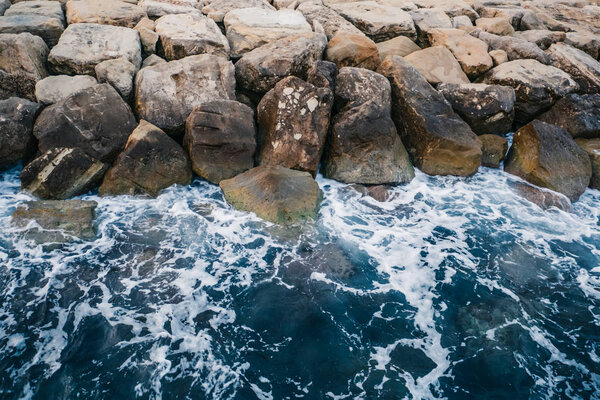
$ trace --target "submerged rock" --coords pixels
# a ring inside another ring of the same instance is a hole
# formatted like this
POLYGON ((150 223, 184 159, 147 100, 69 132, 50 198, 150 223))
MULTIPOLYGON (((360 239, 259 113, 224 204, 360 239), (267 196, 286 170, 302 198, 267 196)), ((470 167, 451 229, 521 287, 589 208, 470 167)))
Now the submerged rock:
POLYGON ((0 171, 6 168, 28 156, 35 151, 35 147, 32 133, 34 121, 42 105, 23 99, 14 97, 4 100, 0 100, 0 171))
POLYGON ((37 82, 47 76, 46 65, 46 59, 48 55, 48 47, 41 38, 27 33, 19 34, 0 34, 0 99, 6 99, 10 97, 21 97, 35 102, 35 86, 37 82))
POLYGON ((600 137, 600 94, 586 94, 582 95, 576 94, 570 94, 559 100, 549 111, 540 116, 539 120, 559 126, 569 132, 573 138, 595 138, 600 137))
POLYGON ((310 218, 315 219, 322 194, 318 185, 309 173, 290 169, 279 166, 258 166, 231 179, 221 181, 220 186, 227 200, 233 207, 244 211, 253 212, 261 218, 275 223, 287 225, 310 218))
POLYGON ((495 168, 499 168, 502 161, 503 161, 508 149, 508 141, 504 137, 493 134, 483 134, 478 137, 482 145, 482 165, 488 167, 495 168))
POLYGON ((64 75, 51 75, 37 82, 35 86, 35 94, 37 101, 45 105, 56 103, 76 93, 81 90, 86 89, 98 84, 97 80, 93 77, 88 75, 78 75, 74 76, 64 75))
POLYGON ((551 190, 531 185, 524 182, 513 182, 509 184, 513 191, 525 199, 537 205, 544 210, 555 208, 567 212, 572 212, 573 208, 569 198, 562 194, 551 190))

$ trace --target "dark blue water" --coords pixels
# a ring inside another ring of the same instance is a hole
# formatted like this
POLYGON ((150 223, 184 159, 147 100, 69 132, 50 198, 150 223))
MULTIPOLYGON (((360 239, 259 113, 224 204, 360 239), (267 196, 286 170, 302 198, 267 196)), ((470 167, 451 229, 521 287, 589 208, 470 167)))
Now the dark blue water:
POLYGON ((341 184, 318 178, 325 197, 317 222, 289 230, 265 223, 251 215, 230 209, 217 187, 198 180, 190 187, 173 187, 155 199, 83 197, 98 201, 96 241, 76 242, 48 252, 28 241, 9 223, 12 210, 30 197, 19 193, 18 170, 3 173, 0 179, 0 371, 0 399, 424 399, 600 399, 600 192, 588 190, 570 214, 555 210, 544 211, 513 193, 508 185, 513 178, 500 171, 483 168, 472 178, 429 177, 419 173, 411 184, 394 188, 395 199, 381 204, 341 184))

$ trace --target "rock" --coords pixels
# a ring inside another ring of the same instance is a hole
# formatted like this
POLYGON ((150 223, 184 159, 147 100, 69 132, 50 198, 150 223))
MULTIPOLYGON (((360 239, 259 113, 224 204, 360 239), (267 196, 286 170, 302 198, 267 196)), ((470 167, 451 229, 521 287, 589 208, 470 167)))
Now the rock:
POLYGON ((475 78, 486 72, 493 67, 493 61, 488 52, 488 47, 487 43, 475 38, 464 31, 456 29, 433 29, 428 32, 429 40, 432 46, 444 46, 450 50, 462 68, 469 78, 475 78))
POLYGON ((508 150, 508 142, 504 137, 492 134, 483 134, 478 137, 482 145, 482 165, 488 167, 495 168, 499 168, 500 164, 503 160, 508 150))
POLYGON ((519 25, 519 31, 536 30, 545 30, 546 26, 540 17, 539 17, 533 12, 529 10, 526 10, 520 20, 519 25))
POLYGON ((106 171, 108 165, 88 155, 79 148, 70 148, 56 147, 47 151, 24 167, 20 175, 22 189, 42 199, 65 199, 84 194, 97 185, 106 171))
POLYGON ((507 18, 497 17, 492 18, 480 18, 475 21, 476 28, 479 28, 488 33, 497 35, 502 36, 511 36, 515 34, 515 31, 509 20, 507 18))
POLYGON ((505 171, 521 178, 532 184, 550 189, 565 195, 572 201, 576 201, 585 190, 589 183, 592 173, 591 162, 586 152, 578 146, 567 132, 561 128, 541 121, 535 120, 517 131, 513 138, 513 143, 507 157, 504 167, 505 171))
POLYGON ((93 76, 83 75, 70 76, 66 75, 52 75, 54 76, 49 76, 37 82, 35 86, 35 94, 37 101, 45 105, 53 104, 64 99, 81 90, 89 88, 97 84, 97 80, 93 76))
POLYGON ((471 128, 477 135, 492 134, 498 135, 511 132, 514 119, 515 92, 513 88, 505 86, 481 84, 439 84, 437 90, 443 94, 454 110, 471 128))
POLYGON ((143 29, 147 29, 153 31, 155 30, 155 21, 152 20, 146 16, 144 16, 144 17, 140 19, 133 29, 138 30, 143 29))
POLYGON ((474 30, 470 34, 488 44, 491 49, 496 50, 504 50, 507 54, 509 60, 512 61, 522 59, 533 59, 538 61, 543 64, 549 64, 550 60, 547 54, 535 44, 528 41, 527 40, 512 36, 499 36, 478 30, 474 30))
POLYGON ((162 190, 174 184, 185 185, 191 184, 192 176, 190 161, 182 147, 160 129, 142 119, 139 124, 129 137, 124 148, 112 166, 107 172, 99 189, 99 194, 103 196, 108 195, 146 195, 155 197, 162 190))
POLYGON ((465 122, 456 115, 441 93, 434 90, 419 73, 414 67, 397 55, 386 58, 377 71, 387 77, 390 81, 392 89, 392 117, 415 166, 427 174, 436 175, 455 175, 466 176, 474 174, 480 165, 482 157, 481 146, 476 136, 465 122))
POLYGON ((154 55, 157 50, 157 45, 160 38, 158 33, 148 28, 142 27, 133 28, 138 31, 140 38, 141 46, 142 44, 143 53, 147 55, 154 55))
POLYGON ((577 32, 567 32, 564 42, 566 44, 579 49, 587 53, 595 59, 598 59, 600 55, 600 36, 586 31, 579 31, 577 32))
POLYGON ((501 64, 486 73, 482 79, 482 83, 494 84, 513 87, 516 93, 515 118, 518 123, 525 124, 549 108, 560 98, 577 89, 578 85, 564 72, 554 67, 542 64, 535 60, 517 60, 501 64))
POLYGON ((24 99, 14 97, 4 100, 0 100, 0 171, 3 170, 33 153, 35 146, 32 131, 34 122, 41 105, 24 99))
POLYGON ((516 29, 519 27, 521 19, 525 11, 518 2, 514 4, 510 4, 504 1, 495 3, 494 5, 486 4, 480 4, 483 2, 476 1, 473 8, 484 18, 502 18, 507 19, 512 26, 516 29))
POLYGON ((551 45, 548 50, 552 63, 552 65, 568 73, 578 84, 580 92, 593 94, 600 92, 600 63, 585 52, 567 45, 558 43, 551 45))
POLYGON ((336 64, 328 61, 319 60, 312 64, 307 73, 307 77, 306 81, 311 84, 317 87, 328 88, 333 92, 335 92, 335 81, 338 71, 336 64))
POLYGON ((221 100, 204 103, 195 108, 187 119, 185 135, 183 140, 184 146, 192 162, 192 168, 197 175, 213 183, 217 184, 223 180, 231 178, 253 167, 256 148, 256 128, 253 109, 239 102, 228 100, 221 100))
POLYGON ((146 13, 140 6, 123 1, 115 0, 102 0, 101 2, 96 0, 71 0, 66 3, 66 15, 68 24, 81 23, 90 23, 120 26, 129 28, 133 28, 142 18, 146 17, 146 13))
POLYGON ((115 88, 120 95, 128 102, 133 89, 133 79, 136 73, 136 69, 134 65, 125 59, 120 58, 118 59, 112 59, 104 61, 96 65, 95 70, 95 74, 99 83, 108 83, 115 88))
POLYGON ((398 36, 406 36, 410 38, 416 38, 416 29, 412 18, 410 14, 398 7, 388 6, 380 4, 374 1, 360 1, 334 4, 330 7, 358 28, 370 38, 376 42, 388 40, 398 36))
POLYGON ((38 141, 38 149, 43 153, 54 148, 63 147, 76 147, 81 149, 90 156, 103 162, 112 162, 124 146, 130 134, 136 126, 135 119, 129 107, 112 87, 107 84, 100 84, 77 92, 69 97, 46 108, 39 115, 34 126, 34 134, 38 141))
POLYGON ((276 86, 263 97, 258 106, 259 148, 257 160, 259 165, 277 165, 308 172, 315 176, 318 169, 329 125, 329 119, 333 102, 333 94, 329 89, 316 87, 294 76, 279 81, 276 86))
POLYGON ((510 186, 513 191, 525 199, 537 205, 544 210, 547 210, 551 208, 555 208, 567 212, 573 212, 573 209, 570 200, 562 194, 553 191, 528 184, 524 182, 517 181, 515 182, 510 182, 510 186))
POLYGON ((41 15, 30 14, 28 15, 13 15, 0 17, 0 33, 15 34, 28 32, 42 38, 50 47, 55 45, 58 41, 64 29, 64 26, 62 21, 58 19, 41 15))
POLYGON ((325 159, 323 172, 326 177, 347 183, 374 184, 399 183, 409 183, 414 177, 414 170, 391 117, 391 89, 388 80, 383 76, 375 72, 360 68, 345 67, 341 69, 337 77, 335 101, 342 108, 333 119, 328 153, 325 159))
POLYGON ((297 11, 286 9, 277 11, 263 8, 249 8, 245 9, 235 9, 227 13, 223 21, 226 29, 226 35, 231 47, 231 56, 237 58, 250 51, 271 41, 283 38, 289 36, 312 32, 311 27, 301 13, 297 11))
POLYGON ((306 79, 308 70, 315 61, 320 60, 327 45, 327 40, 325 35, 317 33, 301 34, 273 41, 244 54, 240 60, 235 64, 235 72, 237 84, 242 88, 257 93, 265 93, 274 87, 277 82, 286 77, 291 75, 306 79))
POLYGON ((141 68, 149 67, 162 64, 166 64, 168 62, 155 54, 151 54, 151 55, 144 59, 141 68))
POLYGON ((155 32, 159 34, 162 47, 165 56, 167 60, 173 60, 182 58, 190 55, 205 54, 213 54, 222 56, 228 58, 230 48, 227 39, 213 20, 205 16, 184 14, 171 14, 159 18, 156 22, 155 32))
POLYGON ((383 42, 377 43, 377 47, 381 60, 384 60, 387 56, 392 55, 401 56, 403 57, 422 49, 410 39, 404 36, 399 36, 397 37, 383 42))
POLYGON ((4 15, 5 11, 11 6, 11 2, 8 0, 0 0, 0 15, 4 15))
POLYGON ((503 50, 493 50, 489 52, 489 54, 493 61, 495 66, 508 62, 508 57, 507 53, 503 50))
POLYGON ((435 85, 439 83, 470 83, 469 79, 463 71, 460 65, 449 50, 443 46, 436 46, 413 52, 403 58, 408 62, 431 84, 435 85))
POLYGON ((600 189, 600 138, 588 139, 580 138, 575 140, 578 145, 587 153, 590 158, 591 163, 592 167, 592 175, 589 186, 594 189, 600 189))
POLYGON ((48 62, 51 69, 55 74, 63 74, 72 75, 83 74, 94 75, 95 66, 103 61, 118 58, 123 58, 135 65, 136 69, 140 67, 142 59, 139 36, 138 32, 132 29, 117 26, 82 23, 69 25, 61 37, 58 44, 52 48, 48 57, 48 62))
POLYGON ((539 48, 545 50, 553 44, 564 41, 566 38, 566 34, 563 32, 555 32, 547 30, 529 30, 525 31, 520 31, 514 34, 520 38, 536 44, 539 48))
POLYGON ((26 228, 25 237, 39 244, 50 243, 66 243, 77 239, 90 240, 95 238, 96 234, 94 226, 95 212, 97 205, 96 201, 70 200, 44 200, 40 201, 29 201, 19 205, 12 215, 12 223, 19 228, 26 228), (34 221, 36 226, 28 227, 34 221))
POLYGON ((28 33, 23 33, 19 34, 0 34, 0 99, 5 99, 11 97, 19 97, 34 101, 35 99, 35 84, 47 75, 45 61, 48 54, 48 47, 40 37, 34 36, 28 33))
POLYGON ((228 59, 212 55, 207 54, 193 56, 145 68, 139 71, 135 79, 135 102, 134 106, 139 119, 143 119, 164 130, 169 134, 182 132, 187 117, 195 107, 205 102, 221 99, 235 99, 235 87, 234 66, 228 59))
POLYGON ((417 29, 418 37, 417 43, 422 47, 426 47, 429 46, 428 37, 427 33, 432 29, 438 28, 451 29, 452 27, 452 23, 448 15, 441 10, 434 8, 429 9, 420 9, 410 12, 410 14, 413 19, 417 29))
POLYGON ((4 14, 6 16, 21 15, 38 15, 57 19, 64 24, 65 19, 60 1, 34 0, 28 0, 26 1, 16 2, 6 10, 4 14))
POLYGON ((202 12, 217 23, 223 22, 225 15, 230 11, 235 9, 254 8, 259 8, 271 10, 275 9, 266 0, 213 0, 202 8, 202 12))
POLYGON ((328 40, 331 40, 337 33, 342 32, 357 35, 363 35, 362 31, 332 9, 316 2, 304 2, 298 6, 297 11, 301 12, 309 23, 313 25, 317 21, 323 28, 328 40))
POLYGON ((155 18, 170 14, 195 14, 200 15, 201 11, 195 7, 199 2, 196 0, 142 0, 138 3, 150 18, 155 18))
POLYGON ((569 132, 573 138, 600 138, 600 94, 586 94, 582 95, 574 94, 570 94, 559 100, 549 111, 539 116, 539 120, 559 126, 569 132))
POLYGON ((471 20, 468 16, 464 15, 463 15, 451 18, 452 26, 452 27, 456 29, 465 28, 472 28, 473 24, 471 20))
POLYGON ((350 186, 355 190, 363 196, 368 196, 379 202, 385 202, 392 199, 397 197, 390 189, 392 188, 388 185, 369 185, 367 186, 356 184, 350 186))
POLYGON ((461 16, 467 17, 470 20, 474 20, 479 17, 478 13, 473 9, 469 3, 462 0, 414 0, 413 2, 420 8, 435 8, 441 10, 449 16, 455 18, 461 16))
POLYGON ((380 62, 380 58, 376 44, 364 35, 356 35, 343 32, 337 34, 329 41, 326 53, 327 60, 335 63, 340 68, 347 66, 352 67, 358 67, 372 70, 376 69, 380 62))
POLYGON ((234 208, 249 212, 254 212, 258 217, 274 223, 287 225, 307 219, 316 219, 318 207, 323 196, 317 184, 309 173, 289 169, 279 166, 258 166, 231 179, 221 181, 220 186, 227 200, 234 208))

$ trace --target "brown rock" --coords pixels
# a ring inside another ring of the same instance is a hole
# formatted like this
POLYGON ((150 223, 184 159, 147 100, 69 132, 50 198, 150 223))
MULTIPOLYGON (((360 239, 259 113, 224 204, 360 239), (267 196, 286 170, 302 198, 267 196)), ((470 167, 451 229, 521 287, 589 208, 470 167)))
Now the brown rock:
POLYGON ((549 111, 540 116, 539 119, 545 122, 561 127, 570 133, 573 138, 600 138, 600 94, 588 94, 582 95, 574 94, 570 94, 559 100, 549 111))
POLYGON ((421 49, 417 44, 407 37, 403 36, 399 36, 397 37, 383 42, 377 43, 377 47, 381 60, 384 60, 388 55, 405 56, 421 49))
POLYGON ((578 138, 580 139, 575 139, 576 143, 589 155, 592 167, 592 176, 590 182, 589 187, 596 189, 600 189, 600 138, 588 139, 578 138))
POLYGON ((516 193, 525 199, 537 205, 544 210, 555 208, 567 212, 572 212, 573 208, 569 199, 564 195, 551 190, 534 186, 524 182, 517 181, 513 182, 510 182, 510 188, 516 193))
POLYGON ((493 61, 488 52, 488 44, 470 35, 464 31, 456 29, 433 29, 428 32, 430 44, 433 46, 443 45, 450 50, 462 68, 469 78, 473 79, 486 72, 493 67, 493 61))
POLYGON ((21 97, 35 102, 35 86, 37 82, 47 76, 45 61, 48 55, 48 47, 41 38, 27 33, 19 34, 0 34, 0 99, 6 99, 12 97, 21 97))
POLYGON ((508 149, 508 142, 504 137, 492 134, 485 134, 478 137, 482 144, 482 165, 488 167, 495 168, 499 168, 500 164, 503 160, 508 149))
POLYGON ((338 68, 347 67, 358 67, 372 70, 376 69, 380 62, 380 58, 376 44, 364 35, 356 35, 342 32, 335 35, 329 42, 326 52, 326 56, 327 60, 336 63, 338 68))
POLYGON ((463 71, 459 63, 448 49, 443 46, 435 46, 414 52, 403 58, 408 62, 432 85, 436 85, 440 83, 470 83, 469 79, 463 71))
POLYGON ((497 17, 491 18, 480 18, 475 21, 476 27, 481 29, 486 32, 497 35, 504 36, 510 36, 515 33, 514 29, 510 22, 507 18, 497 17))

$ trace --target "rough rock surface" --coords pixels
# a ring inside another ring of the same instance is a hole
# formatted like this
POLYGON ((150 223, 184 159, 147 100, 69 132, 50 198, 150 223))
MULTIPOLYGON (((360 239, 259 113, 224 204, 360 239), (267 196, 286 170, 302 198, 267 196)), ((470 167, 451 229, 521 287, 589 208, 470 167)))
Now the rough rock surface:
POLYGON ((539 120, 559 126, 569 132, 573 138, 600 138, 600 94, 588 94, 582 95, 574 94, 570 94, 559 100, 549 111, 540 116, 539 120))
POLYGON ((34 150, 33 136, 32 132, 34 122, 41 105, 24 99, 14 97, 4 100, 0 100, 0 171, 8 167, 27 156, 34 150))
POLYGON ((55 18, 42 15, 32 14, 19 14, 17 15, 4 16, 0 17, 0 33, 11 33, 15 34, 27 32, 40 37, 50 46, 55 46, 64 30, 64 25, 62 20, 55 18))
POLYGON ((0 34, 0 99, 4 99, 15 96, 35 101, 35 84, 40 80, 46 77, 47 73, 45 63, 48 53, 48 47, 41 38, 27 33, 19 34, 0 34))
POLYGON ((313 2, 304 2, 298 6, 297 11, 301 12, 309 23, 314 25, 317 21, 323 28, 328 39, 331 40, 337 33, 342 32, 357 35, 363 35, 362 31, 332 9, 316 2, 312 1, 313 2))
POLYGON ((329 42, 326 52, 326 56, 327 60, 335 63, 340 68, 348 66, 351 67, 358 67, 372 70, 376 69, 380 62, 380 56, 376 44, 364 35, 358 35, 341 32, 333 37, 329 42))
POLYGON ((337 65, 331 62, 321 60, 314 62, 307 72, 307 77, 306 81, 311 84, 317 87, 329 88, 333 92, 335 92, 335 81, 338 71, 337 65))
POLYGON ((26 1, 16 2, 13 4, 5 11, 4 16, 23 15, 39 15, 57 19, 64 24, 65 19, 60 1, 40 0, 28 0, 26 1))
POLYGON ((474 174, 480 165, 482 157, 481 146, 476 136, 465 122, 456 115, 442 94, 432 88, 413 66, 399 56, 390 56, 382 63, 377 71, 389 79, 392 87, 392 116, 414 165, 425 173, 433 175, 456 175, 465 176, 474 174))
POLYGON ((426 48, 422 50, 416 51, 403 58, 412 65, 429 83, 435 85, 441 83, 468 83, 470 82, 467 76, 463 71, 460 65, 451 52, 445 46, 436 46, 426 48))
POLYGON ((112 162, 125 144, 129 135, 137 125, 130 108, 109 84, 101 84, 79 91, 71 96, 44 109, 37 118, 34 128, 34 134, 38 141, 38 148, 42 153, 57 147, 76 147, 93 157, 104 162, 112 162))
POLYGON ((535 204, 544 210, 547 210, 551 208, 555 208, 567 212, 572 212, 573 208, 570 200, 564 195, 560 193, 547 189, 531 185, 522 181, 517 181, 515 182, 509 182, 510 188, 516 193, 528 201, 535 204))
POLYGON ((480 18, 475 21, 476 27, 482 29, 482 30, 491 34, 502 36, 512 36, 515 32, 515 31, 508 18, 494 17, 492 18, 480 18))
POLYGON ((132 29, 142 18, 146 17, 145 11, 139 5, 124 1, 114 0, 104 0, 100 1, 94 0, 71 0, 66 3, 66 15, 68 24, 79 23, 93 23, 127 27, 132 29))
POLYGON ((572 201, 576 201, 589 184, 592 173, 591 163, 587 153, 579 147, 567 132, 561 128, 541 121, 535 120, 517 131, 513 138, 513 142, 504 167, 505 171, 520 177, 532 184, 550 189, 566 195, 572 201))
POLYGON ((507 53, 503 50, 493 50, 489 52, 489 54, 492 59, 494 63, 494 67, 502 64, 508 62, 508 57, 507 53))
POLYGON ((222 22, 226 14, 230 11, 235 9, 250 8, 260 8, 274 10, 274 8, 266 0, 215 0, 210 2, 202 8, 202 12, 212 19, 216 22, 222 22))
POLYGON ((579 49, 585 52, 595 59, 598 59, 600 55, 600 36, 586 31, 580 31, 578 32, 567 32, 565 37, 564 43, 579 49))
POLYGON ((596 189, 600 189, 600 138, 588 139, 579 138, 575 140, 578 145, 587 153, 590 158, 591 163, 592 167, 592 176, 590 182, 589 187, 596 189))
POLYGON ((464 31, 456 29, 433 29, 428 32, 429 40, 432 46, 442 45, 450 50, 468 77, 473 79, 486 72, 493 67, 493 61, 488 52, 488 44, 468 34, 464 31))
POLYGON ((227 200, 233 207, 244 211, 253 212, 261 218, 279 224, 290 224, 307 219, 316 219, 317 212, 322 196, 318 185, 309 173, 290 169, 279 166, 258 166, 231 179, 221 181, 220 186, 227 200))
POLYGON ((515 35, 520 38, 536 44, 539 48, 545 50, 553 44, 555 43, 562 42, 566 39, 566 33, 562 32, 555 32, 547 30, 529 30, 527 31, 518 31, 515 35))
POLYGON ((478 30, 474 30, 471 34, 489 45, 490 49, 497 50, 504 50, 507 54, 509 60, 511 61, 521 59, 533 59, 538 61, 543 64, 549 64, 550 60, 549 56, 535 44, 523 39, 513 36, 500 36, 478 30))
POLYGON ((195 7, 199 4, 197 0, 141 0, 139 4, 149 17, 154 18, 163 16, 169 14, 195 14, 200 15, 201 11, 195 7))
POLYGON ((37 82, 35 86, 35 94, 37 101, 45 105, 52 104, 64 99, 81 90, 86 89, 95 85, 99 82, 93 77, 88 75, 78 75, 74 76, 64 75, 51 75, 37 82))
POLYGON ((388 55, 405 56, 421 49, 419 46, 410 39, 404 36, 398 36, 398 37, 382 42, 377 43, 377 47, 381 60, 384 60, 388 55))
POLYGON ((579 85, 580 92, 585 93, 600 93, 600 63, 585 52, 570 46, 559 43, 550 46, 548 53, 551 59, 552 65, 568 73, 579 85))
POLYGON ((105 60, 95 66, 95 74, 99 83, 108 83, 115 88, 120 95, 127 101, 129 101, 133 88, 133 79, 136 73, 136 67, 128 61, 122 58, 105 60))
POLYGON ((453 27, 450 19, 446 13, 441 10, 433 8, 434 9, 419 9, 414 11, 410 11, 410 14, 413 19, 416 26, 418 35, 417 40, 418 44, 422 47, 429 45, 428 40, 428 32, 432 29, 439 28, 450 29, 453 27))
POLYGON ((482 144, 482 165, 488 167, 495 168, 499 168, 500 164, 503 160, 508 150, 508 141, 504 137, 492 134, 483 134, 478 137, 482 144))

